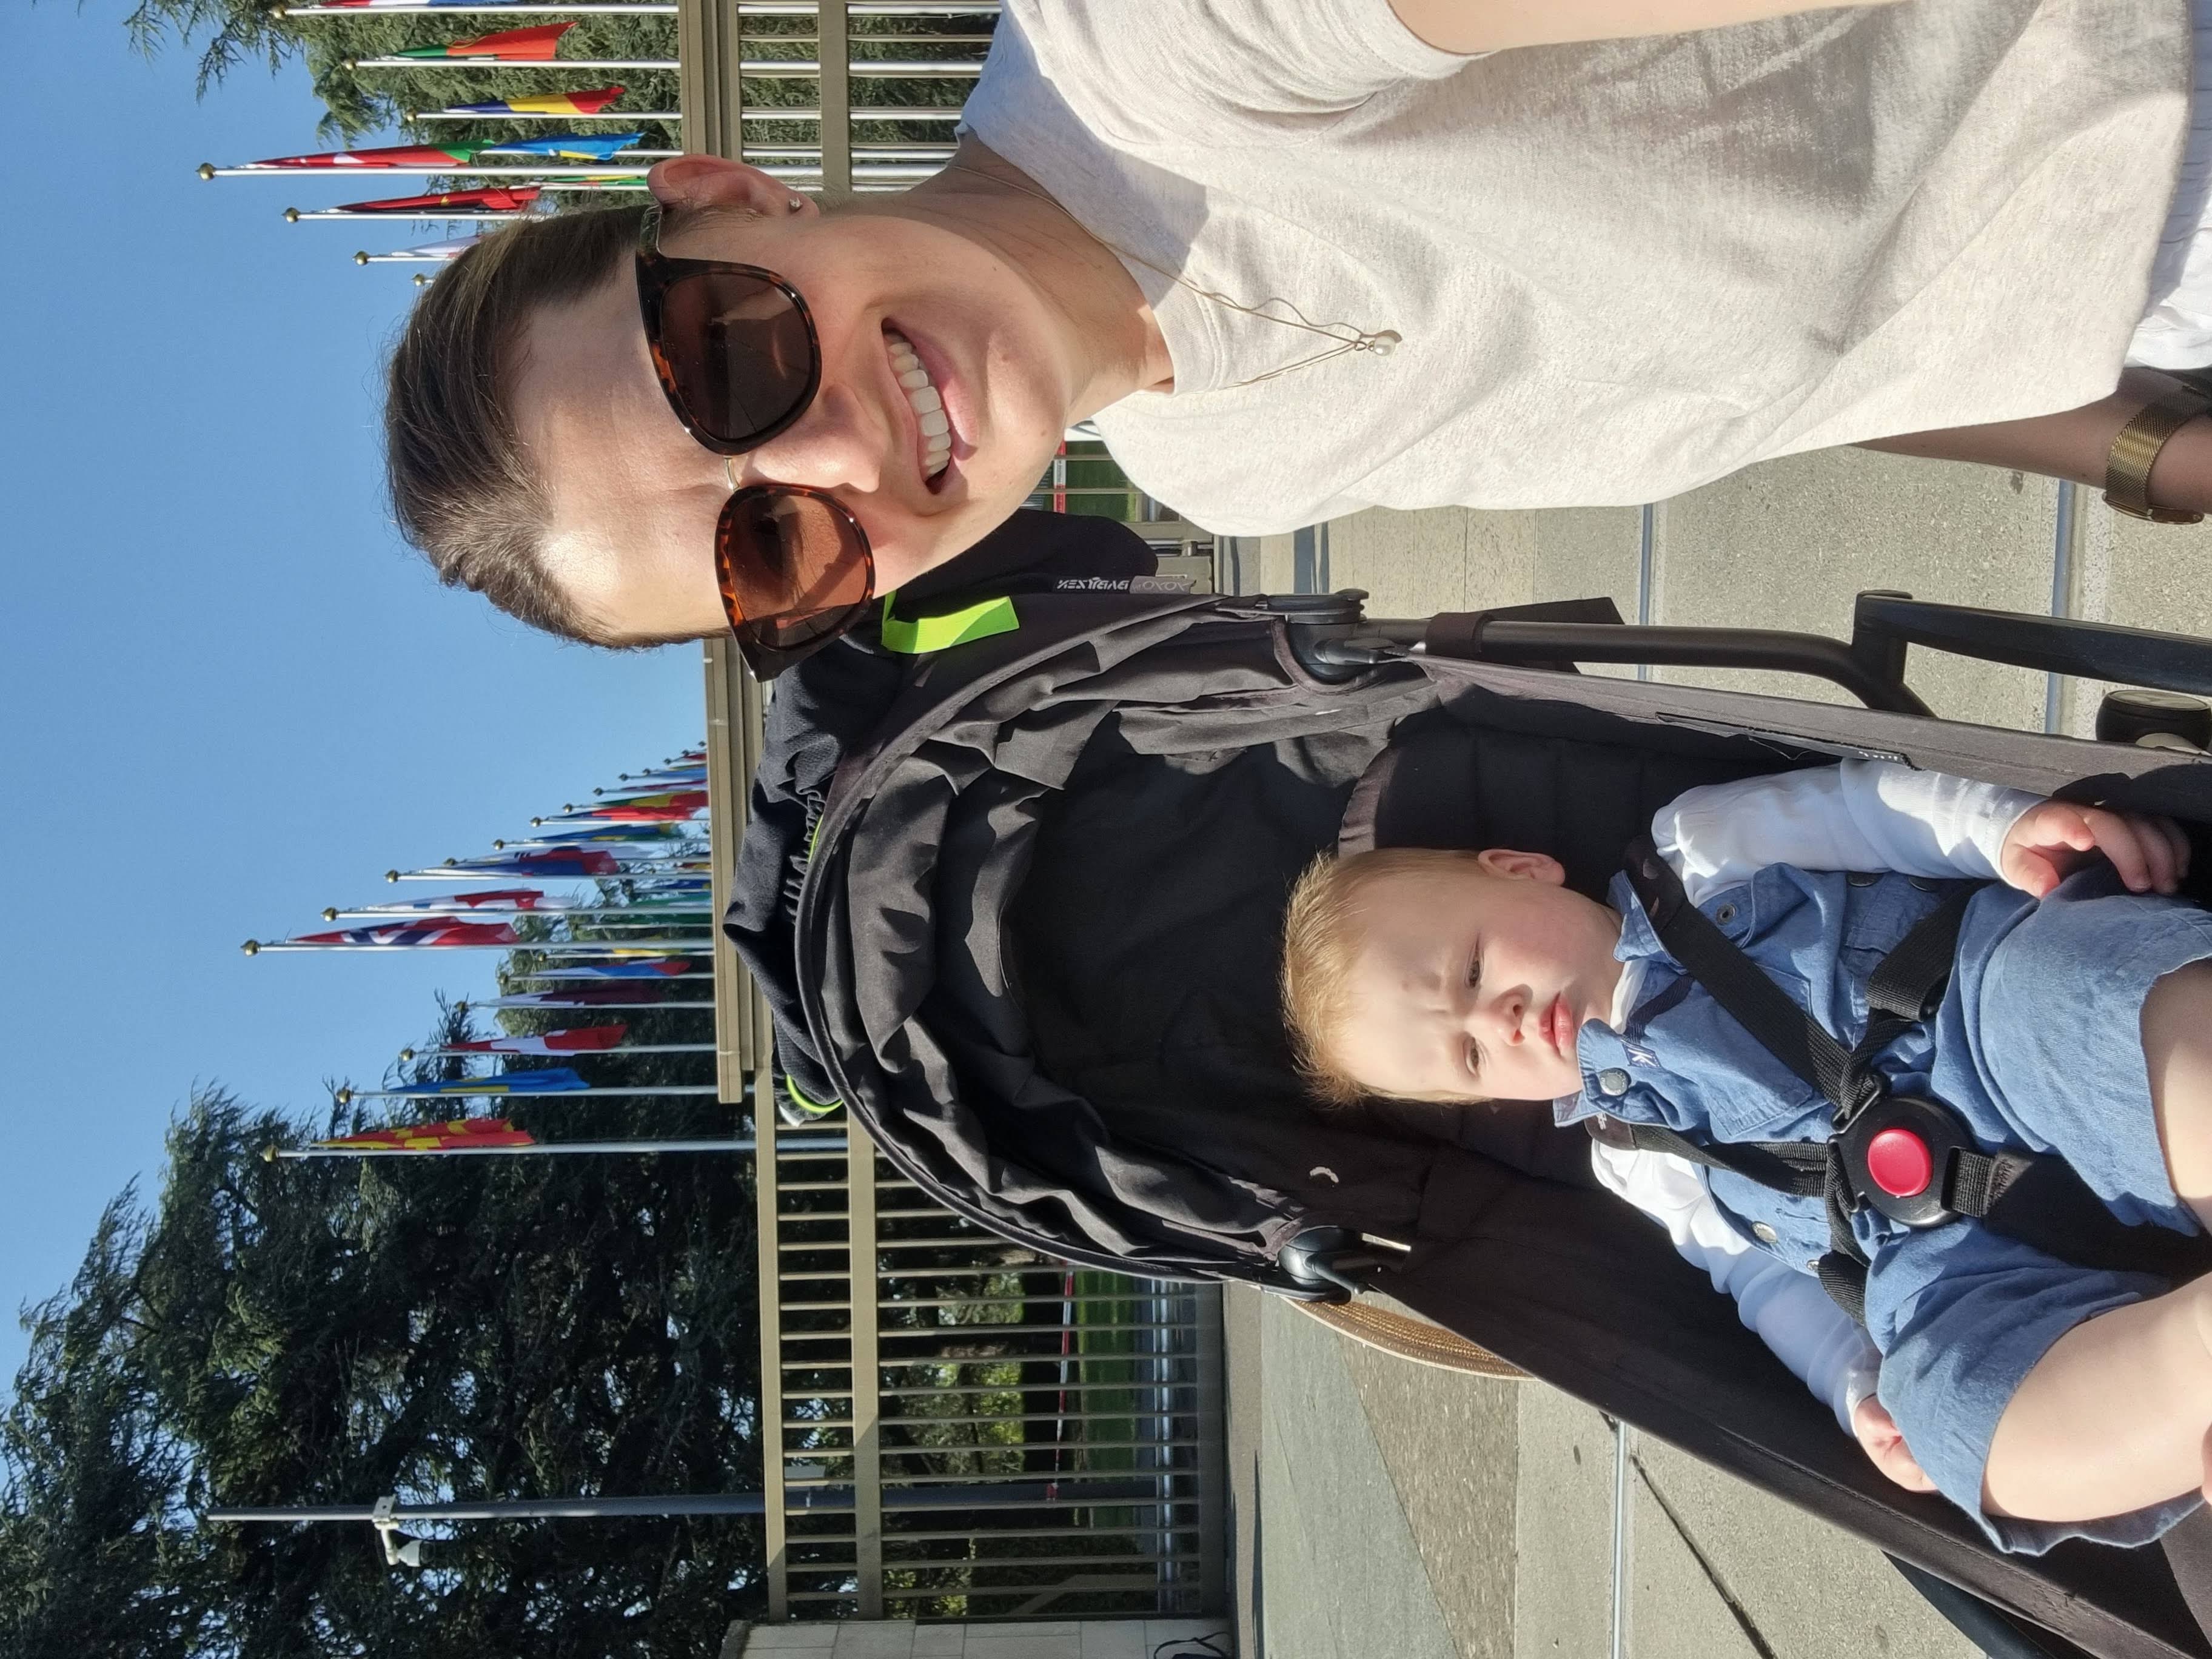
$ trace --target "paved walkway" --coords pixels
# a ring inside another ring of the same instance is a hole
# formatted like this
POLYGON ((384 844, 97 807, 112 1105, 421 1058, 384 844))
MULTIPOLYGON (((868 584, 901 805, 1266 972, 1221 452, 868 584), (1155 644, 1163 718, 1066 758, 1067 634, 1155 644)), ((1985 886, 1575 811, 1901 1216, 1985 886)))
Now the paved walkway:
MULTIPOLYGON (((1621 1448, 1600 1415, 1540 1384, 1504 1384, 1424 1370, 1352 1346, 1278 1300, 1238 1291, 1227 1298, 1243 1659, 1968 1659, 1973 1651, 1874 1551, 1648 1438, 1621 1448)), ((1364 586, 1370 614, 1395 616, 1604 593, 1630 621, 1759 626, 1847 635, 1853 594, 1868 588, 1902 589, 1928 599, 2212 635, 2212 528, 2151 527, 2111 514, 2094 495, 2030 477, 1845 451, 1775 462, 1657 507, 1538 513, 1367 513, 1303 533, 1238 544, 1243 591, 1364 586)), ((1907 679, 1946 718, 2087 734, 2103 686, 1914 652, 1907 679)), ((1682 674, 1680 678, 1837 700, 1826 686, 1761 674, 1682 674)))

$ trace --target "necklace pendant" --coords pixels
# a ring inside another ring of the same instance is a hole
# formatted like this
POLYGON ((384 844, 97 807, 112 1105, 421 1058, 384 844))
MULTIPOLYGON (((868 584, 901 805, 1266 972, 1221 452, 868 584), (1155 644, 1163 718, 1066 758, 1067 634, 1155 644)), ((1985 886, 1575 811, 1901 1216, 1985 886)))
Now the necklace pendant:
POLYGON ((1389 356, 1402 341, 1402 337, 1396 331, 1387 330, 1364 336, 1358 348, 1378 356, 1389 356))

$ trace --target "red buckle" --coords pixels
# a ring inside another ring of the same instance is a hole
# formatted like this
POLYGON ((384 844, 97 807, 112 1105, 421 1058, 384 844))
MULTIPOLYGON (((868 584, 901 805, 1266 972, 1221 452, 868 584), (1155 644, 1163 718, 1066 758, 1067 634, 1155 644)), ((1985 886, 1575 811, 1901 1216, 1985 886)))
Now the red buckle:
POLYGON ((1927 1190, 1934 1176, 1934 1163, 1930 1150, 1921 1136, 1911 1129, 1894 1126, 1880 1130, 1866 1143, 1865 1159, 1868 1174, 1883 1192, 1896 1197, 1914 1197, 1927 1190))

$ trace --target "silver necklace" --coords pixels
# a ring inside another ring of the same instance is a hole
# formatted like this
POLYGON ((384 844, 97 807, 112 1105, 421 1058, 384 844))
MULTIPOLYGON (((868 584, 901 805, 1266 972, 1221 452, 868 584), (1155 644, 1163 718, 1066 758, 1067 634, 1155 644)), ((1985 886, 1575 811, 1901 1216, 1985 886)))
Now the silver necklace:
POLYGON ((1046 193, 965 164, 951 161, 945 168, 982 178, 1048 204, 1120 258, 1145 267, 1198 297, 1232 311, 1281 326, 1316 335, 1337 343, 1332 348, 1234 384, 1227 390, 1257 385, 1349 353, 1364 353, 1379 357, 1389 357, 1403 338, 1395 330, 1364 331, 1349 323, 1316 324, 1295 303, 1279 297, 1269 297, 1254 307, 1222 293, 1204 288, 1144 257, 1131 252, 1091 231, 1063 204, 1046 193), (1292 314, 1287 317, 1268 311, 1266 307, 1282 307, 1292 314))

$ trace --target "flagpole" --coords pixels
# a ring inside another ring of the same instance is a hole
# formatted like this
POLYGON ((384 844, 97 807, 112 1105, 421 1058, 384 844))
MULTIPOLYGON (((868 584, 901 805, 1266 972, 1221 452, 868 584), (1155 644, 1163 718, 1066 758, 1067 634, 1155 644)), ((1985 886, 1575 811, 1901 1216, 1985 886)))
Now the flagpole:
POLYGON ((453 58, 424 58, 397 57, 340 60, 342 68, 350 70, 386 68, 420 69, 446 67, 558 69, 571 70, 633 70, 673 72, 681 67, 677 60, 641 60, 515 58, 486 55, 472 55, 453 58))
MULTIPOLYGON (((440 178, 456 177, 543 179, 550 189, 578 187, 557 181, 570 179, 594 180, 597 187, 611 189, 635 187, 609 181, 609 174, 624 172, 611 160, 606 165, 477 165, 472 162, 392 166, 371 163, 325 167, 218 166, 204 162, 194 170, 202 179, 246 177, 276 177, 295 180, 358 176, 440 178)), ((617 151, 617 155, 665 159, 684 152, 656 149, 617 151)))
MULTIPOLYGON (((632 112, 546 112, 515 111, 494 113, 461 110, 406 112, 400 118, 406 125, 426 121, 549 121, 564 123, 591 121, 672 124, 681 120, 680 112, 668 111, 632 112)), ((790 118, 806 118, 797 115, 790 118)))
POLYGON ((514 210, 453 208, 388 212, 359 213, 334 210, 301 210, 288 207, 283 216, 290 223, 315 220, 378 220, 393 222, 489 222, 543 216, 521 209, 514 210))
POLYGON ((524 970, 511 969, 503 969, 508 978, 515 980, 581 980, 604 983, 682 984, 688 988, 694 983, 710 981, 711 975, 705 972, 647 976, 610 976, 589 969, 552 968, 524 970))
MULTIPOLYGON (((342 1158, 509 1157, 672 1152, 757 1152, 756 1139, 750 1138, 627 1139, 540 1143, 518 1146, 346 1147, 264 1148, 263 1157, 268 1162, 342 1158)), ((844 1136, 829 1138, 779 1137, 777 1151, 846 1150, 844 1136)))
MULTIPOLYGON (((543 1051, 550 1056, 570 1055, 578 1057, 671 1054, 717 1053, 717 1045, 711 1043, 672 1043, 668 1044, 620 1044, 608 1048, 550 1050, 543 1051)), ((402 1049, 398 1057, 402 1064, 420 1059, 465 1058, 476 1055, 520 1051, 454 1048, 442 1048, 426 1050, 402 1049)), ((623 1005, 623 1008, 650 1006, 653 1005, 623 1005)))
MULTIPOLYGON (((280 19, 319 16, 362 17, 365 15, 404 15, 435 12, 444 15, 673 15, 678 8, 666 0, 635 0, 630 3, 609 3, 605 0, 562 0, 557 3, 448 4, 442 0, 386 0, 386 3, 366 6, 313 4, 272 7, 270 15, 280 19)), ((943 0, 848 0, 848 15, 896 17, 943 17, 999 15, 1000 0, 968 0, 968 3, 947 3, 943 0)), ((742 0, 732 9, 739 15, 751 17, 816 16, 816 6, 803 0, 742 0)))
MULTIPOLYGON (((518 67, 541 70, 632 70, 673 73, 680 69, 678 60, 518 58, 475 53, 468 56, 433 58, 392 57, 340 60, 346 70, 518 67)), ((974 79, 981 75, 981 63, 975 60, 935 60, 918 61, 854 60, 848 65, 848 74, 860 77, 947 80, 974 79)), ((821 69, 817 61, 800 59, 741 59, 738 71, 744 77, 760 79, 818 79, 821 69)))
POLYGON ((334 1092, 333 1099, 341 1106, 360 1099, 404 1099, 419 1102, 487 1097, 536 1102, 585 1097, 684 1096, 716 1096, 718 1085, 632 1086, 590 1085, 583 1088, 517 1091, 498 1087, 500 1079, 456 1079, 454 1087, 444 1093, 432 1094, 405 1090, 356 1090, 344 1086, 334 1092), (472 1090, 459 1086, 471 1081, 481 1082, 491 1086, 472 1090))
POLYGON ((611 1014, 629 1012, 688 1011, 710 1011, 715 1005, 711 1001, 659 1000, 633 1002, 605 1002, 558 1000, 541 1001, 533 996, 476 999, 454 1005, 459 1011, 469 1008, 516 1008, 543 1009, 611 1014))
POLYGON ((647 939, 616 941, 514 940, 481 943, 471 940, 446 945, 416 945, 390 943, 318 942, 295 940, 246 941, 240 948, 248 956, 273 952, 338 951, 368 953, 428 950, 448 951, 477 950, 525 951, 551 956, 676 956, 703 957, 712 954, 712 939, 691 935, 679 940, 647 939))
POLYGON ((353 920, 384 920, 410 916, 450 919, 490 915, 508 916, 557 915, 573 919, 623 918, 649 910, 654 915, 639 918, 639 923, 666 917, 709 914, 710 907, 707 902, 626 907, 590 907, 554 903, 534 906, 467 906, 456 898, 448 905, 434 902, 425 907, 404 903, 352 908, 326 908, 319 914, 326 921, 353 920))
POLYGON ((435 12, 442 15, 492 15, 511 16, 573 15, 672 15, 678 8, 666 0, 631 0, 619 3, 606 0, 562 0, 562 3, 453 5, 440 0, 414 0, 410 3, 363 5, 279 5, 270 8, 270 16, 283 20, 325 16, 362 18, 435 12))
MULTIPOLYGON (((430 921, 451 921, 487 917, 520 918, 598 919, 594 925, 608 927, 660 926, 668 923, 690 921, 703 927, 708 912, 702 907, 686 907, 680 911, 655 907, 652 915, 624 918, 619 909, 600 911, 489 908, 457 907, 377 911, 343 911, 333 908, 323 912, 325 920, 370 920, 386 926, 399 925, 410 918, 430 921)), ((561 944, 563 940, 514 940, 519 948, 538 944, 561 944)), ((627 945, 629 940, 616 939, 605 942, 627 945)))
POLYGON ((614 881, 661 880, 705 881, 707 874, 704 860, 673 866, 630 865, 610 872, 551 874, 548 872, 486 868, 482 866, 452 865, 410 871, 387 871, 385 877, 390 883, 408 880, 471 881, 495 877, 518 878, 527 876, 545 879, 614 881))

